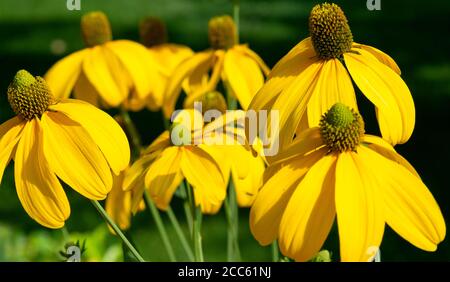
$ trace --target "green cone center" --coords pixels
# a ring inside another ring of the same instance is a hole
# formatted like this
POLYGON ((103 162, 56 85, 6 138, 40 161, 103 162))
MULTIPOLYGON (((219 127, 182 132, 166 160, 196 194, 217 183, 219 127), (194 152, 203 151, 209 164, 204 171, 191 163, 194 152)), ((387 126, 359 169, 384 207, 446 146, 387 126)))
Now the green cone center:
POLYGON ((322 59, 340 58, 343 54, 351 49, 353 41, 353 37, 345 14, 339 6, 335 4, 324 3, 316 5, 311 11, 309 19, 309 30, 314 48, 319 58, 322 59))
POLYGON ((81 29, 82 35, 84 42, 87 47, 92 47, 98 45, 100 45, 104 43, 112 40, 112 33, 110 23, 106 15, 102 12, 91 12, 84 15, 81 20, 81 29))
POLYGON ((355 151, 360 142, 361 138, 364 134, 364 123, 362 117, 354 110, 341 103, 337 103, 331 107, 330 110, 323 115, 320 121, 320 131, 322 139, 328 148, 330 152, 337 152, 339 153, 347 151, 355 151))
POLYGON ((236 28, 235 24, 233 20, 230 16, 226 15, 212 18, 209 22, 208 27, 208 32, 209 40, 210 44, 213 49, 228 49, 232 47, 236 44, 236 28))

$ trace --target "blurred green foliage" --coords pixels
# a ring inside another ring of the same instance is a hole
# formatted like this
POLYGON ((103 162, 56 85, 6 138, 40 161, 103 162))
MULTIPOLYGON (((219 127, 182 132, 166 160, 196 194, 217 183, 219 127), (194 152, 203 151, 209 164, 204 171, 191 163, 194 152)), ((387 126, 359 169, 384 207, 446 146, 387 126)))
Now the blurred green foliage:
MULTIPOLYGON (((356 42, 368 44, 385 51, 395 59, 402 70, 402 76, 411 90, 416 104, 417 118, 415 132, 407 144, 397 146, 397 150, 413 164, 439 203, 446 219, 450 217, 450 193, 448 181, 450 150, 446 142, 450 137, 447 123, 450 119, 450 39, 448 35, 450 2, 442 0, 416 1, 404 0, 392 1, 382 0, 382 11, 367 11, 366 0, 336 1, 346 12, 356 42)), ((1 0, 0 8, 0 88, 3 93, 0 97, 0 123, 13 116, 6 99, 6 88, 17 70, 24 68, 36 75, 43 75, 52 64, 62 57, 83 47, 79 29, 79 21, 82 13, 95 10, 103 10, 110 18, 115 38, 138 39, 137 24, 142 17, 151 15, 159 17, 167 22, 170 41, 188 45, 197 51, 207 48, 207 22, 210 17, 233 12, 229 0, 81 0, 81 11, 67 11, 65 1, 43 0, 1 0)), ((303 0, 241 0, 241 42, 247 42, 271 67, 300 40, 308 35, 307 22, 309 11, 319 1, 303 0)), ((65 243, 60 230, 48 230, 38 225, 28 217, 20 205, 14 187, 12 165, 5 172, 0 188, 0 261, 60 261, 58 252, 63 249, 65 243)), ((122 260, 120 241, 110 234, 88 201, 67 188, 72 210, 67 226, 73 241, 86 239, 87 252, 81 260, 106 261, 122 260)), ((382 247, 382 260, 450 260, 450 245, 448 239, 439 245, 437 253, 429 253, 416 249, 387 228, 382 247)), ((146 212, 137 215, 133 220, 133 225, 128 235, 136 244, 146 259, 154 261, 168 260, 152 220, 146 212)), ((223 211, 217 215, 205 217, 203 231, 205 258, 210 261, 226 260, 226 223, 223 211)), ((244 261, 270 261, 270 247, 262 248, 252 237, 248 228, 248 210, 240 210, 240 243, 244 261)), ((147 144, 163 131, 160 113, 143 112, 131 114, 147 144)), ((365 116, 368 132, 377 133, 373 110, 367 101, 361 98, 362 110, 373 114, 365 116)), ((325 248, 332 251, 334 260, 339 257, 337 231, 335 226, 325 248)), ((164 216, 179 259, 186 259, 173 231, 164 216)), ((184 229, 187 231, 179 200, 175 199, 173 205, 184 229)))

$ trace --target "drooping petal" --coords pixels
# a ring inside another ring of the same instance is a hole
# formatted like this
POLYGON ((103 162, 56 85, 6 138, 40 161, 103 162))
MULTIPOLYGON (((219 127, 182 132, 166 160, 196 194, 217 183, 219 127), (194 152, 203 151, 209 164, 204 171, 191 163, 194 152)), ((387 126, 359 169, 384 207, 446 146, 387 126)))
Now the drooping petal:
POLYGON ((159 77, 158 70, 159 72, 159 65, 149 53, 147 49, 142 45, 132 41, 126 40, 114 40, 105 44, 105 47, 109 49, 117 56, 129 75, 133 83, 132 87, 136 91, 138 98, 144 99, 149 94, 152 89, 152 84, 157 84, 159 77))
POLYGON ((360 151, 365 153, 361 158, 377 167, 376 175, 379 184, 377 188, 382 197, 384 204, 384 211, 386 222, 392 229, 409 242, 417 247, 427 251, 432 251, 436 250, 438 244, 444 239, 446 232, 446 227, 445 222, 439 207, 434 198, 423 182, 406 168, 398 163, 389 160, 368 148, 361 148, 360 151))
MULTIPOLYGON (((200 66, 207 65, 207 68, 199 68, 206 72, 212 67, 214 56, 214 51, 203 51, 205 52, 200 52, 182 62, 167 83, 167 87, 164 96, 164 101, 163 110, 166 118, 170 118, 171 115, 174 110, 176 102, 180 94, 181 89, 183 81, 193 74, 196 69, 200 66)), ((207 73, 202 73, 198 75, 201 77, 207 73)))
POLYGON ((100 102, 100 98, 98 92, 86 77, 86 75, 82 72, 81 72, 77 81, 74 88, 74 98, 77 99, 85 101, 91 104, 96 107, 99 107, 100 102))
POLYGON ((234 146, 224 146, 228 148, 227 152, 230 152, 229 157, 231 161, 231 174, 236 192, 237 202, 240 207, 250 207, 253 203, 263 183, 262 181, 265 167, 263 159, 258 156, 253 156, 252 152, 248 150, 243 146, 236 145, 234 146))
POLYGON ((336 166, 335 202, 340 244, 340 251, 341 261, 367 261, 371 259, 373 255, 373 250, 379 248, 383 236, 385 223, 383 213, 384 205, 378 191, 379 187, 374 176, 373 168, 370 167, 371 163, 367 163, 362 156, 365 150, 358 148, 358 153, 352 152, 344 152, 339 154, 336 166))
POLYGON ((304 155, 318 149, 324 145, 322 138, 320 134, 320 131, 318 127, 314 127, 309 129, 308 129, 301 133, 292 144, 291 144, 282 151, 270 159, 270 164, 275 164, 282 163, 288 160, 298 156, 304 155))
POLYGON ((311 96, 316 92, 316 87, 318 83, 318 79, 321 73, 325 61, 317 61, 308 66, 290 85, 283 90, 273 105, 272 110, 279 110, 280 142, 280 148, 283 149, 293 142, 292 141, 302 118, 307 112, 307 106, 311 96))
POLYGON ((112 177, 110 168, 104 156, 99 148, 92 139, 86 130, 79 124, 75 122, 65 115, 57 112, 46 112, 41 118, 44 137, 43 142, 43 149, 48 161, 49 165, 58 177, 79 193, 88 198, 94 200, 103 200, 110 191, 112 187, 112 177))
POLYGON ((64 191, 59 181, 56 176, 50 169, 43 151, 42 144, 42 129, 37 118, 26 123, 16 150, 14 171, 16 188, 19 199, 28 215, 40 224, 49 228, 61 228, 70 214, 70 206, 64 191))
POLYGON ((367 144, 368 147, 385 157, 392 161, 396 162, 400 164, 406 168, 412 173, 416 176, 420 178, 420 176, 415 169, 406 159, 396 152, 392 145, 380 137, 367 134, 363 136, 362 141, 367 144))
POLYGON ((4 170, 13 156, 12 155, 20 138, 22 134, 22 131, 26 123, 18 117, 14 117, 0 125, 0 185, 3 177, 4 170))
POLYGON ((312 258, 315 254, 319 252, 332 227, 336 213, 334 201, 335 201, 335 167, 336 155, 327 155, 313 165, 298 185, 288 203, 281 219, 279 231, 279 246, 283 254, 298 261, 306 261, 312 258))
MULTIPOLYGON (((277 238, 280 222, 284 211, 295 189, 302 178, 308 171, 319 159, 325 155, 326 151, 321 150, 307 156, 297 158, 287 161, 285 165, 280 167, 265 183, 258 194, 250 212, 250 229, 253 235, 261 245, 268 245, 277 238)), ((266 173, 271 173, 270 166, 266 173)))
POLYGON ((157 154, 153 154, 149 155, 145 155, 140 158, 133 163, 130 168, 127 169, 123 180, 123 190, 127 191, 138 188, 142 188, 140 187, 136 187, 137 182, 139 182, 139 178, 143 176, 152 163, 159 155, 157 154))
POLYGON ((286 55, 278 62, 270 73, 267 81, 253 99, 248 109, 258 110, 269 109, 272 105, 278 95, 296 79, 298 75, 316 60, 314 57, 316 56, 309 37, 298 44, 286 55))
POLYGON ((309 127, 318 126, 322 115, 329 110, 332 106, 338 102, 342 103, 355 110, 358 110, 355 93, 353 87, 351 79, 346 69, 338 59, 329 59, 324 63, 319 76, 317 77, 318 81, 307 105, 308 121, 309 127))
POLYGON ((400 75, 401 71, 399 67, 392 57, 380 50, 374 47, 368 45, 360 44, 355 43, 354 46, 356 48, 360 48, 369 52, 374 56, 382 63, 389 67, 398 74, 400 75))
MULTIPOLYGON (((114 183, 113 187, 106 200, 105 209, 108 214, 114 221, 118 225, 121 230, 125 230, 130 227, 131 217, 131 199, 132 193, 129 191, 123 191, 122 186, 124 176, 124 172, 119 175, 114 177, 114 183)), ((115 232, 110 229, 113 233, 115 232)))
POLYGON ((216 206, 221 204, 225 197, 226 193, 226 188, 222 173, 216 161, 207 153, 199 147, 189 146, 182 149, 183 155, 181 159, 181 169, 183 174, 187 180, 193 187, 196 204, 201 206, 203 212, 208 212, 205 208, 211 205, 216 206))
POLYGON ((249 57, 238 49, 232 48, 225 53, 224 68, 224 72, 226 79, 229 84, 231 89, 238 100, 243 109, 247 109, 252 99, 264 83, 264 77, 262 72, 257 63, 250 57, 249 57))
POLYGON ((153 162, 149 168, 145 177, 145 185, 149 191, 151 196, 158 208, 165 210, 168 208, 173 195, 183 179, 180 167, 182 157, 182 153, 180 152, 180 148, 173 146, 175 147, 170 147, 164 150, 160 156, 153 162))
POLYGON ((74 86, 77 81, 82 68, 82 64, 84 59, 90 51, 90 49, 84 49, 73 53, 55 63, 47 72, 44 77, 45 81, 47 82, 52 93, 54 97, 60 99, 69 97, 72 90, 74 86))
POLYGON ((270 69, 263 60, 257 53, 252 50, 245 44, 246 45, 239 45, 234 47, 237 48, 238 48, 248 56, 254 60, 258 65, 261 69, 264 75, 267 76, 269 75, 270 71, 270 69))
POLYGON ((109 106, 116 107, 127 97, 129 85, 126 85, 127 80, 122 77, 128 74, 123 71, 121 64, 117 57, 108 49, 107 49, 102 46, 96 46, 90 50, 87 54, 83 62, 83 71, 86 77, 102 98, 109 106))
POLYGON ((50 109, 61 112, 68 116, 69 118, 78 123, 87 131, 93 140, 102 151, 112 170, 117 175, 128 166, 130 159, 130 147, 126 136, 122 129, 115 120, 106 113, 98 109, 87 103, 81 101, 68 99, 70 100, 64 100, 56 104, 49 107, 50 109))
POLYGON ((377 110, 377 115, 380 128, 383 137, 393 145, 406 142, 410 137, 413 131, 415 122, 415 109, 411 94, 408 88, 400 76, 387 66, 381 63, 367 51, 360 49, 355 49, 358 54, 352 53, 345 53, 344 56, 346 65, 354 81, 362 92, 375 106, 377 110))
POLYGON ((145 149, 142 152, 143 155, 147 155, 152 154, 158 151, 170 146, 170 132, 167 130, 160 135, 145 149))

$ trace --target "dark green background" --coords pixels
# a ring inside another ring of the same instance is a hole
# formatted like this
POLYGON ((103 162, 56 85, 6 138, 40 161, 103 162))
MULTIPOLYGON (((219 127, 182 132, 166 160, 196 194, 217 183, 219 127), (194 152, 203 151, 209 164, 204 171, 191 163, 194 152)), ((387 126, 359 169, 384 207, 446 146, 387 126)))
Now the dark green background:
MULTIPOLYGON (((402 76, 413 94, 417 110, 416 126, 413 136, 407 144, 397 146, 397 150, 413 164, 437 200, 445 217, 450 217, 449 203, 450 195, 448 180, 449 141, 450 101, 450 37, 448 33, 450 8, 450 3, 444 0, 414 1, 400 1, 382 0, 382 11, 367 11, 366 0, 336 1, 345 10, 356 42, 368 44, 385 51, 395 59, 402 70, 402 76)), ((188 45, 197 51, 207 48, 207 22, 210 17, 233 12, 228 0, 131 0, 127 1, 97 0, 81 0, 82 11, 67 11, 65 1, 43 0, 1 0, 0 5, 0 87, 0 123, 13 116, 6 99, 6 88, 17 70, 24 68, 36 75, 43 75, 52 64, 63 56, 84 47, 80 38, 79 21, 82 13, 95 10, 103 10, 110 18, 115 38, 138 39, 137 24, 142 17, 150 15, 161 17, 167 22, 171 41, 188 45), (68 49, 61 55, 53 55, 50 47, 53 40, 64 40, 68 49)), ((321 1, 291 0, 241 0, 241 42, 247 42, 271 67, 300 40, 308 35, 307 20, 310 9, 321 1)), ((14 189, 11 164, 6 170, 0 189, 0 260, 58 260, 57 251, 63 246, 61 232, 44 229, 29 218, 20 205, 14 189)), ((107 247, 113 244, 117 248, 119 241, 106 233, 94 209, 86 199, 67 189, 71 202, 72 214, 66 225, 75 238, 87 238, 87 257, 96 260, 111 260, 103 252, 115 252, 107 247)), ((382 260, 389 261, 414 260, 450 260, 450 246, 447 240, 440 244, 436 253, 427 253, 413 247, 387 228, 382 247, 382 260)), ((147 260, 168 260, 153 222, 146 212, 136 216, 130 234, 147 260)), ((224 215, 222 211, 218 216, 204 218, 204 248, 206 260, 224 260, 226 256, 226 228, 224 215)), ((244 260, 257 261, 270 259, 270 248, 261 248, 251 236, 248 230, 248 210, 241 210, 240 241, 244 260)), ((144 112, 132 115, 147 145, 163 130, 160 113, 144 112)), ((360 99, 364 116, 368 124, 367 132, 378 134, 372 107, 364 99, 360 99)), ((336 229, 326 245, 334 254, 335 260, 338 254, 336 229)), ((179 203, 176 199, 173 206, 179 213, 179 218, 183 219, 179 203)), ((184 259, 180 246, 176 245, 177 253, 184 259)), ((169 227, 172 239, 176 242, 173 232, 169 227)))

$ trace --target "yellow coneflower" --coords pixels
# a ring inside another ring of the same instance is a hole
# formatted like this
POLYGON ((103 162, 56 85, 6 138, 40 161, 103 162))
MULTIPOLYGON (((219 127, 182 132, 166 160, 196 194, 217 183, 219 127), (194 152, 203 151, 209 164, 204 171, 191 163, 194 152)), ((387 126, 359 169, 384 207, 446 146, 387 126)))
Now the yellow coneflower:
POLYGON ((202 145, 196 145, 190 141, 196 138, 202 124, 193 125, 197 121, 203 123, 202 114, 195 110, 183 110, 175 118, 171 129, 164 132, 144 151, 140 159, 135 162, 127 172, 124 181, 124 190, 134 189, 133 202, 132 207, 135 212, 144 192, 144 189, 148 189, 150 195, 158 208, 166 210, 177 188, 184 179, 193 186, 195 205, 200 206, 203 213, 216 213, 226 196, 226 186, 219 166, 212 156, 202 149, 202 145), (181 138, 179 143, 173 145, 172 135, 181 138))
POLYGON ((71 54, 55 63, 44 76, 56 98, 68 98, 73 90, 75 98, 84 100, 96 106, 101 105, 116 107, 128 99, 130 93, 135 93, 140 99, 145 100, 148 94, 152 92, 152 88, 158 78, 154 60, 150 56, 144 46, 135 42, 127 40, 112 40, 112 34, 110 24, 105 14, 101 12, 92 12, 83 16, 81 20, 81 30, 86 48, 71 54))
POLYGON ((299 133, 304 129, 318 125, 320 116, 336 102, 342 102, 357 110, 357 104, 352 80, 362 92, 375 106, 380 129, 383 137, 393 145, 406 142, 410 137, 413 131, 415 122, 415 108, 409 89, 400 76, 400 71, 394 60, 386 54, 371 46, 355 43, 345 15, 338 5, 325 3, 317 5, 312 9, 309 19, 309 26, 310 36, 302 41, 277 63, 270 74, 266 83, 252 101, 250 108, 257 110, 266 109, 280 110, 280 143, 282 148, 291 143, 295 132, 299 133))
POLYGON ((51 228, 59 228, 63 226, 70 213, 69 203, 58 178, 66 183, 80 194, 92 200, 104 199, 113 186, 111 169, 117 175, 128 165, 130 157, 130 151, 127 139, 121 128, 110 116, 87 103, 81 101, 69 99, 59 101, 54 98, 44 79, 40 77, 34 77, 25 70, 20 70, 8 88, 8 101, 17 116, 0 125, 0 180, 6 166, 10 160, 14 160, 15 183, 18 197, 29 216, 42 225, 51 228))
MULTIPOLYGON (((248 150, 242 145, 219 145, 205 146, 201 147, 217 160, 226 182, 230 181, 230 175, 235 188, 237 202, 240 207, 250 207, 253 203, 260 188, 261 188, 265 166, 264 160, 259 155, 253 155, 252 151, 248 150)), ((220 123, 224 124, 225 114, 227 107, 224 97, 218 91, 212 91, 203 95, 200 101, 202 106, 203 113, 212 110, 216 110, 223 114, 215 120, 215 123, 220 123)))
POLYGON ((164 22, 157 18, 149 17, 142 20, 139 27, 140 33, 141 43, 146 46, 151 56, 158 67, 158 79, 154 82, 154 86, 151 93, 148 96, 147 100, 141 100, 139 95, 132 94, 132 99, 128 101, 129 107, 134 110, 138 110, 147 105, 150 110, 155 111, 160 109, 163 103, 164 98, 164 93, 168 80, 180 63, 193 55, 194 53, 189 47, 177 44, 169 43, 167 41, 167 30, 164 22))
POLYGON ((213 18, 209 21, 209 39, 211 48, 205 51, 199 52, 179 65, 168 83, 165 95, 163 110, 167 118, 171 116, 178 98, 184 82, 187 80, 188 92, 187 104, 191 104, 205 93, 213 91, 221 78, 226 86, 237 99, 243 109, 247 109, 252 98, 264 83, 264 75, 268 75, 269 69, 261 58, 244 44, 237 44, 236 35, 236 29, 233 21, 230 16, 221 16, 213 18), (211 76, 205 84, 204 80, 210 70, 212 70, 211 76))
POLYGON ((336 215, 340 244, 341 261, 368 261, 381 244, 385 222, 397 233, 416 247, 428 251, 434 251, 445 236, 446 228, 439 206, 415 170, 403 157, 396 153, 392 146, 382 138, 364 134, 364 124, 360 115, 354 110, 341 103, 337 103, 321 117, 320 127, 314 127, 305 131, 301 137, 276 158, 274 165, 281 165, 265 184, 258 195, 252 208, 250 218, 251 230, 256 239, 265 246, 277 238, 283 254, 298 261, 307 261, 319 251, 330 231, 336 215))

